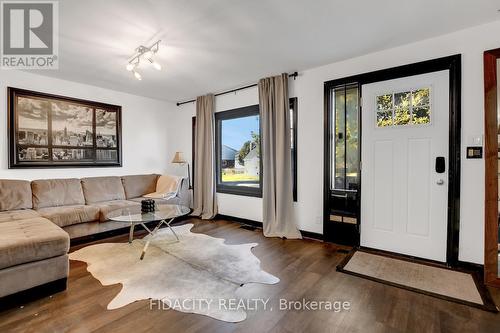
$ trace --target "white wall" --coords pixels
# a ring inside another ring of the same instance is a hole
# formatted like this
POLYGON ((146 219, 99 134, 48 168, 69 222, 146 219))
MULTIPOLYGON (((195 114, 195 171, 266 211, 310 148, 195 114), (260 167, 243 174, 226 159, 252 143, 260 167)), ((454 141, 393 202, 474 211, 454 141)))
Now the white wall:
MULTIPOLYGON (((462 57, 462 139, 460 237, 459 259, 466 262, 483 263, 484 227, 484 160, 465 160, 465 146, 471 143, 472 137, 483 135, 483 66, 482 57, 485 50, 500 47, 500 20, 486 25, 476 27, 431 39, 355 58, 300 72, 296 81, 290 80, 290 96, 298 98, 298 201, 295 205, 295 217, 300 229, 313 232, 322 233, 323 174, 323 114, 324 110, 323 85, 325 81, 357 74, 461 53, 462 57)), ((262 199, 230 195, 218 194, 220 213, 260 221, 262 220, 262 199)), ((172 151, 182 150, 190 157, 191 147, 191 118, 195 112, 194 103, 178 107, 175 120, 176 128, 169 133, 175 136, 175 143, 170 137, 172 151)), ((232 94, 224 95, 216 99, 216 112, 258 103, 257 89, 252 88, 232 94)))
POLYGON ((23 179, 80 177, 91 176, 120 175, 146 173, 163 173, 172 158, 168 153, 167 128, 171 120, 172 109, 176 108, 174 104, 114 91, 93 86, 36 75, 28 72, 9 70, 2 70, 0 74, 0 119, 4 120, 0 122, 0 178, 23 179), (7 86, 13 87, 113 104, 122 106, 122 136, 123 168, 101 168, 41 169, 8 169, 7 114, 7 86))

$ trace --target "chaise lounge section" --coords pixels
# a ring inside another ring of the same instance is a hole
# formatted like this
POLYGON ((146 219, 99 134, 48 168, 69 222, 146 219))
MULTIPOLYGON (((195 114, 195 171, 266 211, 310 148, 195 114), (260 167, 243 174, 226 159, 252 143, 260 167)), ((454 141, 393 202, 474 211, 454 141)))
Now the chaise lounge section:
POLYGON ((44 218, 37 212, 33 208, 32 194, 30 182, 21 180, 0 180, 0 298, 8 295, 49 283, 62 280, 64 286, 68 274, 69 264, 67 255, 69 248, 70 239, 67 233, 48 219, 44 218))
MULTIPOLYGON (((47 179, 30 181, 20 180, 0 180, 0 299, 34 287, 56 283, 64 290, 69 267, 68 254, 71 240, 126 227, 123 223, 108 221, 109 212, 119 209, 126 210, 130 208, 139 207, 144 195, 154 192, 159 174, 115 177, 97 177, 78 179, 47 179)), ((177 196, 169 200, 157 199, 158 204, 171 204, 190 205, 190 195, 187 181, 183 179, 177 196)))

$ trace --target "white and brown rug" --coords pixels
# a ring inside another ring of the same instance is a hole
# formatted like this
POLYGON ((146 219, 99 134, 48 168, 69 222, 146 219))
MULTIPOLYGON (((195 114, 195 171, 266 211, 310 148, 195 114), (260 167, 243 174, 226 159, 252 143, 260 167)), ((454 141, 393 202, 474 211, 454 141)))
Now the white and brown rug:
POLYGON ((455 270, 421 262, 410 261, 403 258, 397 258, 374 252, 361 250, 353 250, 337 268, 341 272, 369 279, 374 281, 436 297, 480 308, 487 311, 498 312, 496 307, 488 291, 475 273, 455 270))
POLYGON ((175 239, 170 231, 166 228, 159 231, 152 240, 143 261, 139 259, 146 238, 135 240, 131 243, 106 243, 85 247, 70 254, 70 259, 86 262, 88 271, 104 285, 123 284, 122 289, 108 305, 108 309, 115 309, 139 300, 151 299, 160 301, 167 305, 175 305, 175 310, 206 315, 223 321, 234 322, 243 321, 246 317, 246 310, 218 306, 220 300, 228 300, 239 299, 237 291, 243 284, 252 283, 275 284, 279 282, 278 278, 260 269, 260 261, 250 250, 259 244, 255 243, 232 245, 225 244, 225 240, 191 232, 192 223, 173 227, 181 242, 173 242, 175 239), (206 302, 201 300, 212 300, 206 302))

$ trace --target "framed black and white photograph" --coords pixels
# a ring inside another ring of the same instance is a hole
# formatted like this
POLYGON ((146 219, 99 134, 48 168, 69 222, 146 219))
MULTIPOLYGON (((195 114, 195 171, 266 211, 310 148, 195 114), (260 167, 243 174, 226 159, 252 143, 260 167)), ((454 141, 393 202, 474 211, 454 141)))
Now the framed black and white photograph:
POLYGON ((8 87, 9 127, 9 168, 29 167, 33 168, 62 167, 87 167, 122 166, 121 141, 121 106, 77 99, 8 87))

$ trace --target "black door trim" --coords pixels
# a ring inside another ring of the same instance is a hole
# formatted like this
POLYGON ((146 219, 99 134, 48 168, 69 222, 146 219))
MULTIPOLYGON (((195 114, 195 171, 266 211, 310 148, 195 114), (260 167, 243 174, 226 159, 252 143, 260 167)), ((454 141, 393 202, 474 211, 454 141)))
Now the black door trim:
MULTIPOLYGON (((324 108, 324 210, 323 218, 324 230, 326 230, 325 226, 329 221, 328 202, 330 178, 329 141, 328 91, 333 87, 344 84, 355 83, 360 85, 445 70, 449 70, 449 144, 449 173, 448 180, 449 184, 448 201, 448 220, 447 253, 446 263, 451 266, 458 266, 460 263, 458 258, 459 250, 460 204, 460 189, 461 131, 461 54, 380 70, 324 82, 324 91, 325 95, 324 108)), ((359 125, 360 141, 360 153, 361 155, 362 116, 360 111, 359 125)), ((359 231, 357 240, 359 245, 359 231)), ((359 192, 362 193, 362 187, 359 192)), ((323 236, 328 239, 327 235, 323 236)))

